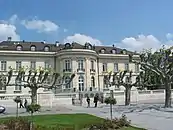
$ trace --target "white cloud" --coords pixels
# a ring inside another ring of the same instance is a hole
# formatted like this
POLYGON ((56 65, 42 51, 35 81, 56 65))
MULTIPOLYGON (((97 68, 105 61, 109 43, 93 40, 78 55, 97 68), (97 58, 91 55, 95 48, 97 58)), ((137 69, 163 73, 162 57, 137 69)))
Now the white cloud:
POLYGON ((7 40, 7 37, 12 37, 12 40, 20 40, 20 36, 18 35, 16 31, 16 27, 15 26, 10 24, 6 24, 2 23, 1 25, 0 23, 0 41, 7 40))
POLYGON ((87 42, 91 43, 92 45, 96 44, 94 45, 101 45, 102 44, 101 41, 100 41, 97 39, 93 38, 90 36, 85 35, 76 33, 77 34, 71 35, 73 36, 68 36, 64 39, 64 43, 70 42, 68 43, 76 42, 83 45, 87 42))
POLYGON ((17 20, 19 20, 18 16, 15 14, 13 15, 12 15, 8 21, 10 24, 15 24, 17 20))
POLYGON ((20 38, 19 34, 17 34, 16 30, 16 26, 14 25, 18 19, 18 16, 16 14, 12 15, 8 20, 0 20, 0 41, 7 40, 8 37, 11 37, 13 41, 14 40, 20 40, 20 38))
POLYGON ((128 37, 122 40, 120 43, 116 44, 118 47, 125 48, 129 50, 140 52, 141 51, 144 49, 151 49, 151 47, 153 51, 154 51, 160 48, 164 45, 166 46, 164 47, 168 47, 172 45, 173 45, 173 41, 167 41, 163 43, 155 37, 152 35, 146 35, 148 36, 143 35, 139 35, 136 37, 128 37))
POLYGON ((49 33, 57 31, 59 28, 59 26, 51 21, 49 20, 41 20, 34 18, 36 19, 28 20, 23 20, 21 21, 22 25, 23 25, 28 29, 33 30, 37 30, 38 33, 49 33))
POLYGON ((169 33, 168 34, 167 32, 166 37, 168 40, 172 40, 173 38, 173 34, 169 33))

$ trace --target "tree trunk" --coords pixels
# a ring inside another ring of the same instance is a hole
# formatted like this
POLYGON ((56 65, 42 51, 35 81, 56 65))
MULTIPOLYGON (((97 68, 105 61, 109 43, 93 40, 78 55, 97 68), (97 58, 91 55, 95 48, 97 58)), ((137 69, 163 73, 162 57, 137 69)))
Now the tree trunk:
POLYGON ((169 82, 165 82, 165 106, 166 108, 171 107, 171 97, 172 99, 171 94, 171 84, 169 82))
POLYGON ((130 105, 130 101, 131 93, 131 89, 129 85, 127 88, 126 86, 125 93, 125 105, 127 105, 125 106, 130 105))
POLYGON ((35 87, 31 89, 31 103, 33 104, 37 104, 37 89, 35 87))

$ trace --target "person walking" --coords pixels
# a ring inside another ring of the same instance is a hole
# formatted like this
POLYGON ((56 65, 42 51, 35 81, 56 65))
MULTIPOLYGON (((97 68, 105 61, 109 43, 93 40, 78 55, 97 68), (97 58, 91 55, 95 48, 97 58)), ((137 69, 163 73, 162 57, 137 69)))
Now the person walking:
POLYGON ((86 100, 88 105, 87 107, 90 107, 90 99, 88 95, 86 100))
POLYGON ((20 104, 20 108, 24 108, 22 99, 20 99, 20 103, 18 104, 20 104))
POLYGON ((25 97, 24 107, 27 108, 28 102, 26 98, 25 97))
POLYGON ((96 108, 97 106, 98 100, 98 96, 96 96, 98 95, 94 96, 94 102, 96 108))

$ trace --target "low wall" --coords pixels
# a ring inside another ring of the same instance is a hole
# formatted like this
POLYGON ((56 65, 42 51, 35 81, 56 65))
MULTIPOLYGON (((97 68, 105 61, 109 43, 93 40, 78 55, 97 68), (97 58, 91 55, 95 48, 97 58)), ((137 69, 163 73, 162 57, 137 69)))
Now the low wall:
MULTIPOLYGON (((45 93, 38 93, 38 103, 42 106, 46 106, 50 107, 55 106, 61 104, 72 104, 72 97, 76 97, 76 99, 79 95, 79 93, 67 93, 55 94, 55 95, 49 92, 45 93)), ((138 91, 134 90, 136 91, 131 91, 131 102, 132 104, 145 103, 163 103, 165 98, 165 90, 151 90, 153 91, 148 90, 138 91)), ((16 96, 20 96, 23 99, 27 99, 30 104, 30 94, 0 94, 0 105, 11 107, 13 107, 16 105, 14 101, 13 100, 16 96)), ((118 106, 124 104, 125 96, 125 95, 124 91, 117 91, 115 92, 114 93, 114 97, 116 98, 118 106)), ((93 103, 93 97, 99 92, 90 91, 89 93, 85 92, 86 93, 80 93, 83 94, 83 105, 87 105, 85 96, 89 95, 91 100, 91 106, 93 103)), ((104 92, 104 95, 101 91, 99 94, 101 96, 108 97, 110 96, 110 92, 108 91, 106 92, 104 92)), ((173 94, 173 89, 172 92, 173 94)), ((173 95, 172 96, 173 98, 173 95)))

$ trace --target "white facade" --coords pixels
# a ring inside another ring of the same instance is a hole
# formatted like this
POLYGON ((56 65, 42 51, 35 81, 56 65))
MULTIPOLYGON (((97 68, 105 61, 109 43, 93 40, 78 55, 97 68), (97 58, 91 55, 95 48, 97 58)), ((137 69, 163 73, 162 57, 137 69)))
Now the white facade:
MULTIPOLYGON (((37 68, 41 67, 45 68, 46 67, 50 67, 62 75, 66 75, 66 81, 73 72, 76 75, 71 84, 63 87, 63 92, 67 92, 78 91, 79 89, 82 91, 90 91, 90 89, 95 90, 102 91, 104 90, 106 86, 104 84, 104 75, 111 71, 116 71, 128 69, 133 71, 134 79, 137 74, 138 74, 139 70, 139 66, 135 65, 136 64, 129 63, 129 56, 126 54, 101 54, 96 52, 96 51, 84 49, 66 49, 58 52, 54 52, 28 51, 8 51, 0 50, 0 72, 6 74, 7 70, 8 72, 8 67, 10 66, 16 70, 21 66, 27 67, 37 68)), ((0 93, 4 93, 8 94, 19 93, 27 94, 30 90, 27 88, 21 88, 18 86, 7 86, 6 88, 0 87, 0 93)), ((14 73, 14 75, 11 82, 14 82, 15 76, 18 75, 14 73)), ((139 59, 139 55, 134 55, 134 58, 139 59)), ((38 91, 42 91, 44 89, 42 89, 38 91)))

